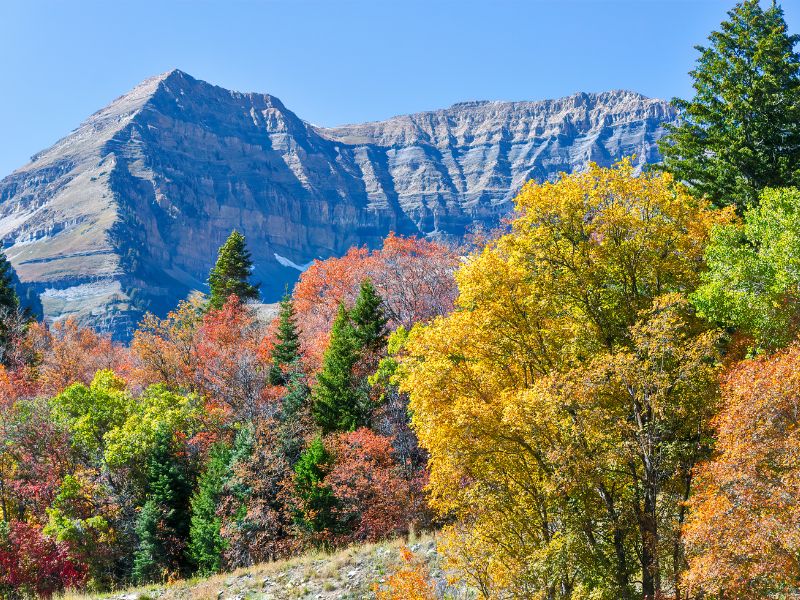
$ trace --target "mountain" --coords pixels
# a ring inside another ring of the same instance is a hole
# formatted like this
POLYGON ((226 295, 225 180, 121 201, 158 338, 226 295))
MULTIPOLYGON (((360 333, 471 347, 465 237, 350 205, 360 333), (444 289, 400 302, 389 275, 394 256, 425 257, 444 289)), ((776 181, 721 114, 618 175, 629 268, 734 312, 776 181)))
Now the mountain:
POLYGON ((217 250, 234 227, 245 233, 266 302, 275 300, 311 260, 344 253, 351 245, 377 245, 388 232, 457 238, 474 224, 493 224, 510 210, 510 200, 527 179, 552 180, 560 172, 583 168, 591 160, 604 166, 633 153, 639 165, 660 160, 656 143, 675 114, 667 103, 625 90, 535 102, 466 102, 446 109, 391 118, 385 121, 331 128, 316 127, 300 119, 272 95, 229 91, 175 70, 147 80, 96 113, 52 147, 32 157, 31 162, 0 181, 0 241, 22 281, 39 291, 47 319, 71 316, 125 339, 146 309, 162 315, 193 289, 203 289, 217 250))

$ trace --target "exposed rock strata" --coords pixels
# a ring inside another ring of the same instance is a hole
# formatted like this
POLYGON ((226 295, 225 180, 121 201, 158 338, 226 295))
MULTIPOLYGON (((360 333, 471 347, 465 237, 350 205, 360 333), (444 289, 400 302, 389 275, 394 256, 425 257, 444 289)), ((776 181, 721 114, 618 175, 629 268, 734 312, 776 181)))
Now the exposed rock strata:
POLYGON ((605 165, 635 153, 638 165, 659 160, 656 144, 674 115, 667 103, 624 90, 537 102, 467 102, 437 111, 395 117, 385 121, 332 128, 315 127, 303 121, 271 95, 229 91, 203 82, 177 70, 146 81, 87 119, 80 127, 0 182, 0 238, 21 279, 39 289, 48 319, 71 315, 124 339, 146 309, 162 314, 193 289, 202 289, 217 249, 234 227, 246 234, 266 301, 273 301, 311 259, 344 253, 351 244, 376 245, 389 231, 430 236, 461 236, 473 223, 491 224, 509 211, 511 198, 525 181, 553 179, 559 172, 583 168, 590 160, 605 165))

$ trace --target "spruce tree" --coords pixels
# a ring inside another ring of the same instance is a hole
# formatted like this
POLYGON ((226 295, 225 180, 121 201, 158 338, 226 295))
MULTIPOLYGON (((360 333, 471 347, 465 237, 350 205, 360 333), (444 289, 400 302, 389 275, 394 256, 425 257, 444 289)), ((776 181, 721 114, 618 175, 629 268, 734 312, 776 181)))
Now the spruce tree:
POLYGON ((6 362, 7 354, 13 338, 14 325, 17 320, 17 315, 20 305, 20 300, 15 290, 14 283, 15 275, 12 266, 2 251, 0 251, 0 361, 6 362))
POLYGON ((310 412, 309 399, 311 394, 306 375, 299 369, 293 369, 290 374, 286 386, 286 392, 281 400, 281 406, 278 415, 278 427, 277 434, 281 452, 291 467, 295 465, 303 449, 310 425, 310 412))
POLYGON ((279 321, 277 335, 277 342, 272 353, 272 364, 270 368, 270 382, 274 385, 286 385, 290 376, 288 370, 298 365, 300 358, 299 350, 300 346, 292 299, 287 293, 280 302, 279 321))
POLYGON ((14 270, 4 253, 0 249, 0 311, 5 312, 12 312, 17 310, 20 305, 20 301, 14 286, 14 270))
POLYGON ((708 47, 697 46, 700 55, 696 67, 691 73, 695 95, 691 100, 673 99, 679 114, 679 123, 669 126, 669 135, 659 142, 666 169, 688 185, 693 194, 707 197, 718 206, 734 204, 740 213, 749 205, 757 204, 759 192, 766 187, 782 187, 800 184, 800 57, 794 49, 799 37, 788 33, 782 10, 774 0, 765 11, 756 0, 744 0, 732 9, 718 31, 711 33, 708 47))
POLYGON ((180 573, 184 571, 183 549, 175 542, 188 539, 190 522, 189 501, 191 489, 185 468, 177 459, 173 450, 172 433, 162 427, 157 433, 155 446, 147 462, 148 490, 146 501, 140 512, 135 528, 139 542, 134 554, 133 578, 138 584, 158 580, 168 573, 180 573))
POLYGON ((386 326, 388 321, 383 310, 383 302, 369 278, 365 278, 361 284, 358 298, 350 314, 354 329, 354 334, 362 349, 371 352, 383 352, 388 334, 386 326))
POLYGON ((224 444, 220 443, 212 447, 205 469, 198 481, 197 489, 191 499, 191 523, 189 537, 188 554, 200 576, 207 576, 219 571, 222 563, 222 554, 227 545, 221 534, 222 521, 217 512, 225 484, 231 476, 232 451, 224 444))
POLYGON ((352 371, 359 360, 361 347, 347 310, 341 303, 331 330, 330 343, 323 356, 322 369, 318 376, 312 399, 312 415, 324 433, 353 430, 367 424, 369 413, 369 399, 363 386, 352 371))
POLYGON ((329 487, 323 484, 323 480, 330 469, 332 458, 326 449, 321 438, 317 436, 301 455, 294 467, 295 479, 295 490, 301 501, 301 510, 297 518, 298 523, 306 530, 317 533, 334 530, 335 518, 333 512, 336 502, 335 496, 329 487))
POLYGON ((235 229, 219 249, 217 261, 210 273, 209 278, 210 293, 209 306, 214 309, 220 309, 232 294, 243 301, 259 299, 258 285, 252 285, 249 281, 252 265, 250 254, 246 247, 245 237, 235 229))

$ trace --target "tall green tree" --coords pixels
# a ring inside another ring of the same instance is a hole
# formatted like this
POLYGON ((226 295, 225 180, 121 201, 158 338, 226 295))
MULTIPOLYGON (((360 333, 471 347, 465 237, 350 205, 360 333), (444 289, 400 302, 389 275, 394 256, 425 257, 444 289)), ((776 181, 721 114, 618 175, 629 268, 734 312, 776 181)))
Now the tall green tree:
POLYGON ((299 338, 292 299, 288 293, 281 299, 278 319, 277 342, 272 353, 272 364, 270 370, 270 382, 274 385, 286 385, 290 377, 289 370, 299 364, 300 356, 299 350, 300 346, 299 338))
POLYGON ((218 444, 211 449, 205 470, 199 478, 197 488, 191 500, 191 523, 189 537, 188 555, 194 564, 199 575, 207 576, 219 571, 222 564, 222 554, 227 545, 221 534, 222 518, 217 514, 224 487, 231 475, 232 450, 224 444, 218 444))
POLYGON ((244 301, 249 300, 257 300, 259 296, 258 285, 254 285, 249 282, 252 265, 251 256, 246 247, 245 237, 235 229, 219 249, 217 261, 210 273, 209 278, 210 293, 209 304, 211 308, 220 309, 232 294, 244 301))
POLYGON ((347 310, 341 303, 331 330, 330 343, 323 356, 323 362, 312 397, 312 415, 324 433, 353 430, 366 424, 370 411, 368 394, 363 384, 354 373, 354 369, 360 358, 361 346, 347 310))
POLYGON ((386 327, 388 320, 383 309, 383 301, 369 278, 365 278, 361 283, 359 295, 353 308, 350 313, 356 339, 365 351, 382 352, 385 348, 388 332, 386 327))
POLYGON ((679 114, 679 123, 669 127, 669 135, 659 142, 666 168, 688 185, 694 195, 707 197, 719 206, 734 204, 740 213, 749 205, 757 203, 759 192, 765 188, 795 185, 800 181, 800 56, 794 49, 800 37, 789 34, 781 7, 774 1, 764 10, 758 0, 746 0, 739 3, 728 13, 729 17, 709 38, 709 45, 696 47, 700 54, 696 67, 691 73, 695 95, 691 100, 673 99, 679 114))
POLYGON ((189 500, 191 492, 191 486, 186 468, 175 455, 172 432, 165 427, 158 430, 155 447, 148 460, 148 492, 146 501, 140 512, 135 528, 139 541, 133 557, 133 578, 138 584, 163 579, 166 574, 185 574, 184 544, 189 535, 190 521, 189 500))

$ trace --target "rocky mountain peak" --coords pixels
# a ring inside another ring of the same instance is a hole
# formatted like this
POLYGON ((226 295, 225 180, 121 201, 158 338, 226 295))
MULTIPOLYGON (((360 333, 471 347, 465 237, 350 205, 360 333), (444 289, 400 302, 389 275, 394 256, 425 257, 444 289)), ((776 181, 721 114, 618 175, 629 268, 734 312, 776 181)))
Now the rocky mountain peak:
POLYGON ((675 114, 665 102, 622 90, 533 102, 466 101, 444 109, 394 117, 383 121, 326 128, 309 125, 269 94, 235 92, 206 83, 176 69, 146 80, 85 120, 78 128, 0 182, 0 239, 19 276, 39 290, 48 319, 72 316, 125 338, 146 309, 162 314, 193 289, 203 289, 217 249, 234 227, 246 235, 266 301, 274 300, 311 260, 344 253, 351 245, 377 245, 388 232, 456 239, 476 224, 490 225, 509 212, 512 196, 528 179, 549 180, 560 172, 583 168, 590 160, 605 166, 634 153, 639 165, 660 160, 656 143, 675 114))

